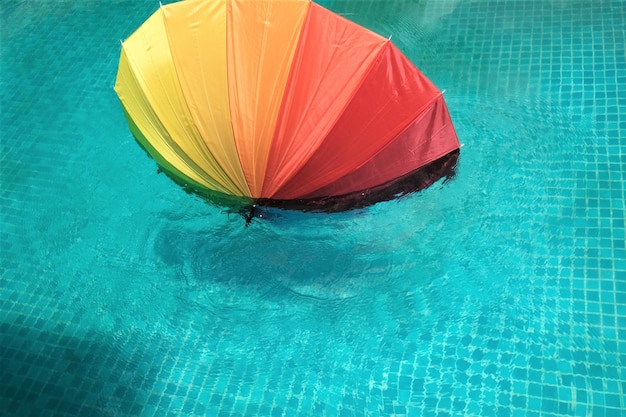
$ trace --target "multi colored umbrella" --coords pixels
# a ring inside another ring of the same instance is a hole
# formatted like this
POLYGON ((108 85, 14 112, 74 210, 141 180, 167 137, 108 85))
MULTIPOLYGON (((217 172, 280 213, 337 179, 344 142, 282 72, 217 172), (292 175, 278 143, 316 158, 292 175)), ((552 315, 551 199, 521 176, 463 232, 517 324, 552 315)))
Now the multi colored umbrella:
POLYGON ((442 94, 389 40, 308 0, 187 0, 161 7, 123 43, 115 88, 134 137, 172 178, 198 192, 210 191, 252 199, 257 202, 312 202, 337 201, 352 195, 352 202, 397 183, 430 166, 429 176, 448 166, 458 153, 459 144, 442 94))

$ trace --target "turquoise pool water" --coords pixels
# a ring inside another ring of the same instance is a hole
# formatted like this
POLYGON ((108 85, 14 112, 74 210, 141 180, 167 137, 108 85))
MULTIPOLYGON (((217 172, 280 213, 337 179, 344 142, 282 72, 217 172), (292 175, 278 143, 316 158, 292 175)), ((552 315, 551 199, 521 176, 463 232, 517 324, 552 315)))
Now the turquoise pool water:
POLYGON ((584 416, 615 417, 626 416, 626 250, 625 246, 626 120, 626 1, 456 1, 322 1, 323 5, 388 36, 443 90, 463 146, 457 178, 423 192, 361 210, 331 215, 274 211, 245 229, 243 219, 190 196, 161 174, 132 139, 113 90, 121 41, 158 7, 158 1, 103 1, 15 0, 0 6, 0 199, 0 415, 15 416, 525 416, 584 416))

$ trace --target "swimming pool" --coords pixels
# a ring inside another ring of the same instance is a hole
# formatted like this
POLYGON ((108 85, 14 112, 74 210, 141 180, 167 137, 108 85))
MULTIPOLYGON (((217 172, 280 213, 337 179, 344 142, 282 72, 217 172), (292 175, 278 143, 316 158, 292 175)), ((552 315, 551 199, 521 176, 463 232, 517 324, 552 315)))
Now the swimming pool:
POLYGON ((113 90, 120 42, 159 6, 157 1, 13 1, 0 7, 1 186, 0 239, 0 409, 4 415, 119 416, 612 416, 626 415, 626 251, 625 245, 626 119, 626 1, 322 1, 323 5, 392 39, 444 93, 463 146, 456 179, 413 195, 360 210, 329 215, 272 210, 246 228, 242 219, 185 193, 164 176, 132 140, 113 90))

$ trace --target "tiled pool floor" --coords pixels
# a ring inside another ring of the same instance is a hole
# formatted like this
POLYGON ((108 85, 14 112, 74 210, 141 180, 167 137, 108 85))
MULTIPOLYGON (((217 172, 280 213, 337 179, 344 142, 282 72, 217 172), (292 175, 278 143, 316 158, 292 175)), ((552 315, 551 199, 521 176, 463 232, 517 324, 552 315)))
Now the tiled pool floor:
POLYGON ((457 178, 419 194, 358 211, 332 215, 269 211, 267 220, 243 228, 243 220, 184 193, 157 170, 130 135, 113 90, 121 39, 127 36, 159 6, 157 1, 17 0, 0 5, 0 416, 476 416, 485 417, 626 416, 626 1, 492 0, 321 1, 326 6, 392 39, 445 94, 463 147, 457 178))

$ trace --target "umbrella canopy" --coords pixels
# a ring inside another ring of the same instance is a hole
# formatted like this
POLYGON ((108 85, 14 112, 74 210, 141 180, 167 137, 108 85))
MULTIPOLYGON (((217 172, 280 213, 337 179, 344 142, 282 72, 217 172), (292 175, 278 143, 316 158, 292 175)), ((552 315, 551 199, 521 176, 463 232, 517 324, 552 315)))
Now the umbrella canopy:
POLYGON ((308 0, 188 0, 161 7, 123 43, 115 88, 134 137, 172 178, 197 190, 207 190, 259 200, 312 200, 357 193, 392 183, 458 150, 459 143, 441 92, 387 39, 308 0))

